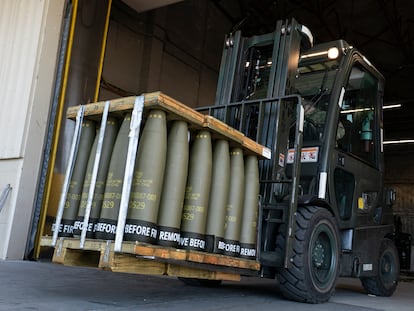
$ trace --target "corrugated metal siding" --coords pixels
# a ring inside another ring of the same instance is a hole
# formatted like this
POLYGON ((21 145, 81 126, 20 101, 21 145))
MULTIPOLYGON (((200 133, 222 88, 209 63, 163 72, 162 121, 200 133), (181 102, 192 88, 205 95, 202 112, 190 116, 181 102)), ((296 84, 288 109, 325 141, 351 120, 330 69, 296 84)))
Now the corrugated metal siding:
POLYGON ((402 222, 402 228, 403 232, 410 233, 414 237, 414 168, 411 164, 411 160, 414 155, 409 149, 405 152, 390 150, 385 154, 385 187, 396 190, 396 201, 394 204, 394 214, 400 217, 402 222))
POLYGON ((386 185, 396 191, 396 201, 394 205, 394 213, 396 216, 400 216, 402 223, 402 231, 409 233, 414 237, 414 183, 395 183, 386 185))
POLYGON ((45 7, 45 1, 39 0, 1 0, 0 3, 0 159, 15 158, 23 157, 22 156, 25 133, 27 129, 26 122, 27 115, 30 111, 31 107, 32 87, 35 78, 32 74, 38 57, 38 50, 42 20, 43 11, 45 7))

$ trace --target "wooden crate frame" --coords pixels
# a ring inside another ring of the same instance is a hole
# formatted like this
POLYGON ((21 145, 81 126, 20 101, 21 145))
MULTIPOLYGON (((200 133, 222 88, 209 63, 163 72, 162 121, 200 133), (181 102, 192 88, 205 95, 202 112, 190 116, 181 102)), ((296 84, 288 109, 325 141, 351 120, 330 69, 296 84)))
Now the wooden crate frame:
MULTIPOLYGON (((188 122, 190 128, 195 129, 210 129, 213 138, 218 139, 228 139, 231 146, 238 146, 242 147, 246 154, 254 154, 261 158, 265 158, 269 159, 270 155, 270 150, 266 147, 245 136, 244 134, 238 131, 221 121, 211 116, 202 114, 161 92, 144 93, 144 109, 160 109, 166 111, 167 115, 167 120, 184 120, 188 122)), ((132 96, 110 100, 109 113, 118 113, 123 111, 132 110, 135 102, 136 96, 132 96)), ((105 101, 85 105, 84 116, 95 118, 100 116, 104 112, 105 101)), ((73 106, 68 108, 67 113, 67 118, 71 119, 75 119, 80 106, 73 106)))
MULTIPOLYGON (((79 239, 73 238, 60 238, 54 248, 54 252, 52 260, 55 263, 71 266, 81 266, 98 268, 115 272, 119 272, 152 275, 162 275, 179 277, 221 280, 239 281, 242 275, 258 275, 260 268, 259 261, 210 253, 166 247, 137 242, 123 241, 121 252, 114 252, 114 242, 94 239, 87 239, 82 250, 80 247, 80 243, 79 239)), ((42 236, 40 244, 41 247, 53 247, 52 242, 52 237, 46 236, 42 236)))
MULTIPOLYGON (((54 247, 53 262, 73 266, 86 266, 100 268, 116 272, 178 276, 181 277, 220 280, 239 280, 241 275, 257 275, 260 269, 259 261, 254 260, 203 252, 166 247, 136 242, 122 241, 121 250, 114 251, 114 241, 105 241, 93 239, 63 238, 56 240, 44 235, 41 239, 41 247, 54 247)), ((143 94, 144 101, 143 106, 145 115, 150 109, 160 109, 166 112, 167 120, 183 120, 187 122, 190 130, 209 129, 213 139, 225 139, 229 141, 230 146, 241 147, 246 155, 254 155, 260 158, 269 158, 270 152, 267 148, 257 143, 223 122, 211 116, 202 114, 166 95, 160 92, 143 94)), ((133 110, 137 97, 133 96, 79 106, 70 107, 67 111, 67 118, 76 119, 81 106, 83 110, 83 117, 100 120, 105 108, 109 104, 108 113, 122 116, 124 112, 133 110)))

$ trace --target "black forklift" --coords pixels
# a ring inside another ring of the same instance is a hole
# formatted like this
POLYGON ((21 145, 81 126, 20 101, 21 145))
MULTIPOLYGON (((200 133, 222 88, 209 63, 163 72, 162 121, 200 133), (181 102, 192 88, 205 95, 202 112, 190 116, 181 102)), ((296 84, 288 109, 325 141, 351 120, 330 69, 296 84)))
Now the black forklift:
POLYGON ((389 297, 396 290, 399 274, 398 252, 393 239, 394 228, 392 207, 396 194, 384 187, 382 102, 383 104, 384 78, 378 71, 359 51, 342 40, 314 45, 311 31, 294 20, 277 21, 274 33, 244 38, 239 30, 225 39, 215 105, 198 109, 225 122, 271 150, 271 160, 260 160, 260 202, 258 228, 258 259, 261 265, 260 277, 278 278, 283 295, 292 300, 310 303, 320 303, 329 300, 334 291, 338 276, 359 278, 365 290, 370 294, 389 297))

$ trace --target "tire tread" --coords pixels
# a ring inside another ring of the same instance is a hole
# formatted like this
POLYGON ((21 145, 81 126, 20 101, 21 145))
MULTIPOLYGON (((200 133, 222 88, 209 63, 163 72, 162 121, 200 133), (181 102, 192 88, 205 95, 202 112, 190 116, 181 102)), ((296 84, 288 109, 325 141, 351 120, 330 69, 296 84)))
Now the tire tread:
POLYGON ((379 273, 373 277, 361 277, 360 280, 363 287, 367 293, 378 296, 387 297, 391 296, 394 292, 397 286, 398 282, 399 269, 398 254, 397 250, 392 240, 385 238, 387 239, 383 239, 380 250, 379 259, 387 248, 391 248, 394 255, 395 262, 396 266, 394 267, 397 271, 396 274, 397 278, 392 286, 388 287, 384 285, 380 276, 379 273))
MULTIPOLYGON (((306 248, 305 242, 308 232, 312 217, 319 211, 324 209, 316 206, 306 206, 300 208, 297 210, 295 239, 294 252, 292 267, 289 269, 279 269, 277 277, 280 284, 281 291, 285 298, 299 302, 312 303, 321 303, 327 301, 333 293, 335 285, 334 285, 329 294, 315 297, 310 291, 306 284, 306 280, 304 270, 304 259, 303 259, 306 248)), ((276 251, 284 251, 286 243, 285 230, 285 225, 282 225, 276 240, 276 251)), ((332 215, 330 215, 332 223, 336 223, 332 215)))

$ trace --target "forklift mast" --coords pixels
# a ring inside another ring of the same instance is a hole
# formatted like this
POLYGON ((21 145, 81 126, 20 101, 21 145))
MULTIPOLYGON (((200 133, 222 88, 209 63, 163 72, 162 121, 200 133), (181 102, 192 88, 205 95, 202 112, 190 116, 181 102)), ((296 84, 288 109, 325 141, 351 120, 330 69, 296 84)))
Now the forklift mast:
POLYGON ((291 234, 294 230, 295 221, 294 216, 297 205, 300 171, 300 158, 296 157, 290 171, 291 175, 286 176, 286 170, 289 145, 297 155, 301 153, 304 112, 299 95, 292 95, 292 82, 296 75, 300 51, 311 47, 313 43, 312 35, 307 28, 293 21, 278 21, 274 32, 268 34, 244 38, 239 31, 226 37, 222 58, 215 105, 211 107, 204 107, 200 110, 221 120, 242 132, 247 136, 268 147, 272 154, 272 160, 260 162, 260 172, 262 204, 259 213, 259 218, 267 220, 265 224, 259 221, 258 240, 261 245, 258 251, 262 262, 268 261, 278 265, 289 266, 288 257, 274 251, 276 231, 279 224, 288 222, 286 229, 288 233, 287 252, 291 252, 291 234), (282 197, 287 195, 288 190, 291 196, 287 202, 279 202, 282 197))

